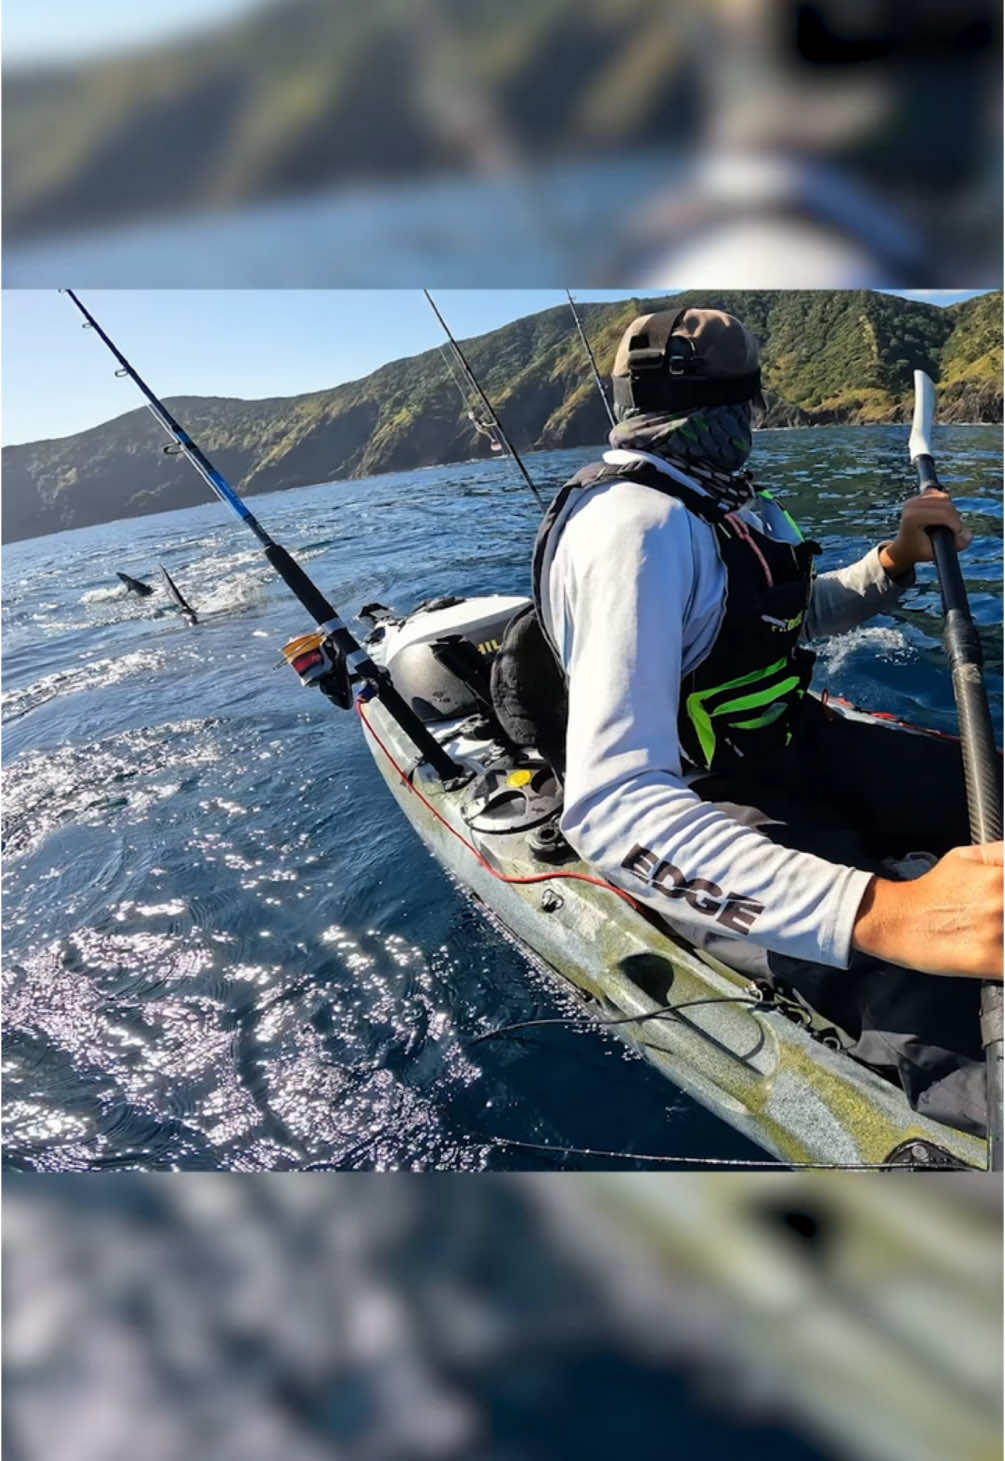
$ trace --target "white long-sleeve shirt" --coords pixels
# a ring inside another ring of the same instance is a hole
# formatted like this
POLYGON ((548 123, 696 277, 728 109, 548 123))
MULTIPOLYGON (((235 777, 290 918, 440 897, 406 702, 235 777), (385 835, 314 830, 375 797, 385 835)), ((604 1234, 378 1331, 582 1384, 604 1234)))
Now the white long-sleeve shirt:
MULTIPOLYGON (((655 908, 700 947, 712 936, 742 938, 781 953, 837 967, 848 967, 854 921, 871 873, 783 847, 700 799, 688 786, 696 773, 684 767, 677 728, 681 680, 704 660, 716 639, 725 609, 726 575, 712 527, 688 512, 678 500, 626 480, 572 493, 542 566, 542 618, 567 673, 569 694, 563 834, 579 854, 613 883, 655 908), (662 887, 644 884, 638 873, 661 878, 662 887), (680 896, 696 878, 703 892, 680 896), (680 890, 669 903, 667 887, 680 890), (709 883, 721 897, 708 896, 709 883)), ((804 628, 806 639, 846 632, 896 600, 911 579, 892 580, 881 567, 878 547, 850 567, 817 576, 804 628)), ((796 541, 790 522, 775 504, 760 498, 740 516, 781 541, 796 541)), ((640 459, 693 488, 699 485, 659 456, 618 449, 604 454, 606 463, 623 466, 640 459)))

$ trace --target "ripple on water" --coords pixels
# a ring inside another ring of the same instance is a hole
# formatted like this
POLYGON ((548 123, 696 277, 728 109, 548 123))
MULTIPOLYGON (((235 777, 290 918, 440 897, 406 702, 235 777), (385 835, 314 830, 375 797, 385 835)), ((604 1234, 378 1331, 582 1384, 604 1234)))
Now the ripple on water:
POLYGON ((56 698, 107 688, 127 678, 151 675, 162 670, 167 661, 167 652, 144 648, 61 671, 43 677, 31 684, 13 689, 0 697, 0 717, 5 722, 16 720, 56 698))
POLYGON ((887 665, 907 663, 917 657, 917 649, 903 628, 897 626, 863 625, 835 638, 815 642, 813 647, 817 654, 820 669, 831 677, 839 675, 849 662, 864 654, 887 665))
POLYGON ((162 926, 129 932, 82 928, 8 965, 4 975, 8 1102, 5 1117, 24 1155, 43 1144, 49 1169, 60 1167, 55 1148, 67 1144, 67 1165, 75 1168, 86 1150, 96 1166, 127 1149, 154 1166, 169 1152, 174 1132, 184 1131, 190 1151, 213 1151, 222 1165, 255 1169, 254 1151, 268 1147, 271 1165, 300 1166, 313 1162, 370 1167, 398 1165, 403 1141, 415 1166, 484 1165, 484 1148, 457 1133, 443 1109, 450 1085, 474 1082, 481 1072, 463 1051, 442 1001, 443 985, 420 950, 396 936, 356 938, 345 929, 329 928, 318 972, 292 974, 286 964, 232 960, 174 898, 158 905, 121 904, 111 916, 118 925, 140 920, 162 926), (60 1053, 59 1063, 87 1095, 65 1121, 26 1094, 39 1042, 60 1053))
POLYGON ((66 746, 25 752, 4 769, 3 848, 9 858, 35 851, 53 830, 68 822, 106 826, 111 817, 127 811, 138 819, 153 813, 157 805, 177 793, 179 783, 164 774, 214 764, 223 754, 210 733, 217 722, 207 720, 180 722, 130 731, 93 745, 66 746))

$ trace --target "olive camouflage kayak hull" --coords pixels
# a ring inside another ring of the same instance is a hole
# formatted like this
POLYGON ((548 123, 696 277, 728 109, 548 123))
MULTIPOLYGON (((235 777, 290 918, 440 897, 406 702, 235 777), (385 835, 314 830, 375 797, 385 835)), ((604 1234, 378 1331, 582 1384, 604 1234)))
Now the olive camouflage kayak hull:
MULTIPOLYGON (((751 980, 676 936, 669 927, 597 877, 573 856, 556 866, 541 851, 537 827, 485 831, 490 819, 471 817, 471 783, 446 785, 420 764, 411 742, 376 699, 358 704, 366 739, 378 768, 408 821, 437 860, 538 965, 545 967, 577 992, 589 1013, 601 1020, 633 1017, 615 1031, 674 1084, 783 1163, 848 1166, 985 1164, 985 1142, 914 1113, 901 1091, 845 1054, 828 1034, 827 1024, 802 1007, 796 1010, 769 1001, 751 980)), ((433 728, 451 755, 475 773, 491 758, 490 743, 471 734, 468 723, 455 721, 433 728)))

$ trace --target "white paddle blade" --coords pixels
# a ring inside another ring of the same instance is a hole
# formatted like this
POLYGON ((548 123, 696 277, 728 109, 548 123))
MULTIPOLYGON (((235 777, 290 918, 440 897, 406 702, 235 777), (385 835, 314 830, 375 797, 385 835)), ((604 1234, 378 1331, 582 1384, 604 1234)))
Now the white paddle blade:
POLYGON ((912 462, 922 455, 932 456, 930 441, 936 406, 935 386, 929 376, 921 370, 915 370, 914 375, 915 401, 912 429, 909 441, 909 454, 912 462))

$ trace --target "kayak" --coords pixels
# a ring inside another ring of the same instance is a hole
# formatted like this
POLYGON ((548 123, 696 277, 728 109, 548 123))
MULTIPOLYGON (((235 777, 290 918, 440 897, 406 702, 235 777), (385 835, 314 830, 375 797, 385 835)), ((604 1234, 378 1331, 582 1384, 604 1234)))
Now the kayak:
MULTIPOLYGON (((913 1112, 901 1090, 846 1054, 835 1028, 802 1004, 771 991, 689 943, 658 915, 593 873, 567 845, 559 832, 560 788, 543 758, 507 744, 475 672, 467 702, 458 689, 462 651, 487 667, 512 616, 529 602, 524 597, 495 597, 433 600, 403 619, 377 605, 363 611, 376 622, 366 648, 465 775, 445 780, 435 774, 379 699, 362 695, 355 700, 368 747, 397 804, 429 850, 489 920, 502 929, 531 960, 577 992, 587 1014, 610 1028, 685 1093, 784 1164, 840 1166, 985 1166, 986 1142, 913 1112)), ((894 735, 937 735, 829 697, 827 704, 843 715, 873 720, 894 735)))

